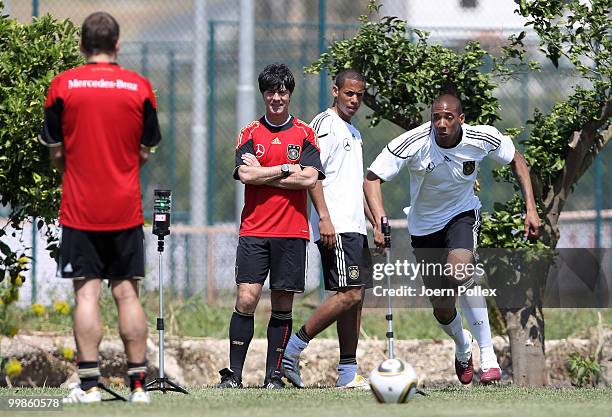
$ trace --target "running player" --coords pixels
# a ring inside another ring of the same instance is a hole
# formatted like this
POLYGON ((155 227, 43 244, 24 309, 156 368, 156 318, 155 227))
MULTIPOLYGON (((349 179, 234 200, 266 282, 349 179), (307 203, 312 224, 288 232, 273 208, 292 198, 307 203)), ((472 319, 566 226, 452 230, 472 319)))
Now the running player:
MULTIPOLYGON (((488 156, 497 162, 510 165, 521 188, 526 207, 524 233, 526 237, 538 237, 540 224, 526 161, 513 145, 512 140, 491 126, 472 126, 465 123, 460 99, 445 93, 434 101, 431 110, 431 121, 401 135, 390 142, 371 165, 364 184, 365 194, 374 217, 378 219, 385 215, 380 184, 393 179, 403 167, 409 168, 411 205, 408 209, 408 225, 412 243, 418 261, 455 265, 473 263, 480 225, 480 201, 473 191, 480 162, 488 156), (443 249, 432 253, 431 249, 443 249)), ((472 381, 473 370, 470 332, 463 329, 461 316, 455 307, 455 297, 432 298, 433 313, 441 329, 455 341, 455 369, 461 383, 468 384, 472 381)), ((500 368, 492 346, 489 321, 483 298, 470 297, 471 301, 459 300, 462 310, 479 345, 481 361, 481 382, 487 383, 499 380, 501 375, 500 368)), ((453 276, 423 276, 425 285, 441 288, 472 285, 468 280, 460 282, 453 276)), ((375 242, 379 247, 384 241, 379 225, 375 225, 375 242)))

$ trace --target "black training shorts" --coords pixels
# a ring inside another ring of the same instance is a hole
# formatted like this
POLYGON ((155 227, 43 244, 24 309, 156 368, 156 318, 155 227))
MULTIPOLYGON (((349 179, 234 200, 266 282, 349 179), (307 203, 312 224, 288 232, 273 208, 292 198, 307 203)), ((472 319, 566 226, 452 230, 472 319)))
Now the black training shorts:
MULTIPOLYGON (((480 214, 479 210, 469 210, 461 213, 451 219, 443 229, 428 235, 420 236, 411 236, 411 242, 414 249, 415 257, 418 263, 433 265, 435 264, 444 266, 447 262, 448 253, 453 249, 467 249, 475 254, 480 230, 480 214)), ((449 279, 440 274, 439 269, 432 267, 428 269, 429 273, 421 273, 424 285, 429 288, 434 289, 451 289, 457 287, 449 279)))
POLYGON ((357 233, 342 233, 336 235, 336 243, 335 247, 331 249, 323 245, 320 240, 316 242, 320 253, 324 279, 325 289, 331 291, 349 287, 359 287, 372 288, 371 270, 372 262, 368 247, 367 236, 357 233))
POLYGON ((281 290, 295 292, 304 292, 307 268, 307 239, 299 238, 264 237, 240 236, 236 256, 236 284, 251 283, 264 283, 269 272, 270 276, 269 289, 274 290, 281 290))
POLYGON ((60 245, 60 254, 57 273, 58 277, 74 279, 96 278, 107 279, 143 279, 145 274, 144 243, 144 234, 142 226, 116 231, 86 231, 62 226, 60 245))

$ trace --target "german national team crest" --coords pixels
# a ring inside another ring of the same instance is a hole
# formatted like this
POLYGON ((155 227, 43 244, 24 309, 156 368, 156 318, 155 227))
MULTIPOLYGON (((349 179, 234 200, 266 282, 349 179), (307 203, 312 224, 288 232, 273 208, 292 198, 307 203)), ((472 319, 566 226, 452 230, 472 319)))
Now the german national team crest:
POLYGON ((301 147, 299 145, 289 144, 287 147, 287 155, 288 159, 292 161, 296 161, 299 159, 300 155, 300 151, 301 147))
POLYGON ((471 175, 475 170, 475 161, 465 161, 467 162, 463 162, 463 173, 466 175, 471 175))
POLYGON ((359 278, 359 270, 358 266, 349 266, 348 269, 348 273, 349 277, 351 280, 355 280, 359 278))

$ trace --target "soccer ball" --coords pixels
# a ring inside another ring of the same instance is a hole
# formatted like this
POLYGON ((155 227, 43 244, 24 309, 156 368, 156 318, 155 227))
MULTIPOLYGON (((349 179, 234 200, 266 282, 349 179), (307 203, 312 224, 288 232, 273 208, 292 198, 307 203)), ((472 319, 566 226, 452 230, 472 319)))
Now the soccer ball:
POLYGON ((387 359, 371 372, 370 377, 370 384, 371 390, 379 403, 404 403, 413 398, 416 392, 418 378, 412 366, 399 359, 387 359))

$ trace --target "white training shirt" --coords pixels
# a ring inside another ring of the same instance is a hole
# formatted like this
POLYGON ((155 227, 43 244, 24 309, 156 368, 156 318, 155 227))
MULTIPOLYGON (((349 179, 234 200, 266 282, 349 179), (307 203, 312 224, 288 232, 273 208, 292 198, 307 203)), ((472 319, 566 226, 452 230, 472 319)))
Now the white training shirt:
MULTIPOLYGON (((346 122, 331 109, 327 110, 315 116, 310 125, 317 133, 320 149, 320 157, 326 177, 322 182, 324 196, 330 215, 331 221, 337 234, 353 232, 367 235, 363 199, 363 182, 364 178, 361 134, 352 124, 346 122)), ((315 242, 320 239, 319 228, 319 216, 313 204, 311 211, 310 222, 313 232, 313 238, 315 242)))
POLYGON ((407 213, 409 231, 411 235, 420 236, 427 235, 443 229, 452 218, 462 212, 480 208, 481 204, 473 189, 477 176, 479 162, 487 156, 502 164, 509 164, 514 158, 515 148, 511 139, 503 135, 494 127, 485 125, 471 126, 464 123, 461 141, 453 148, 447 149, 439 147, 435 140, 435 133, 430 121, 403 134, 392 140, 382 151, 368 169, 386 182, 398 174, 402 167, 406 166, 410 171, 410 184, 411 206, 403 210, 407 213))

